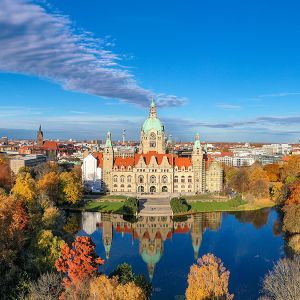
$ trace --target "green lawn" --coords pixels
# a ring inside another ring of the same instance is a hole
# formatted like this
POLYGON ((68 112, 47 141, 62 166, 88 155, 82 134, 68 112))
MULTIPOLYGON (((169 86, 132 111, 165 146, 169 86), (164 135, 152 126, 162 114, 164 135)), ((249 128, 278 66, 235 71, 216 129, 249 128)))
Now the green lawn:
POLYGON ((119 202, 101 201, 89 201, 86 205, 81 208, 82 210, 87 211, 102 212, 106 212, 123 213, 123 210, 124 202, 119 202))
POLYGON ((275 206, 275 204, 271 202, 252 204, 246 202, 246 201, 235 199, 231 199, 231 200, 224 202, 194 202, 188 203, 192 206, 189 212, 208 212, 221 211, 219 212, 226 211, 239 211, 256 210, 264 208, 269 207, 275 206))

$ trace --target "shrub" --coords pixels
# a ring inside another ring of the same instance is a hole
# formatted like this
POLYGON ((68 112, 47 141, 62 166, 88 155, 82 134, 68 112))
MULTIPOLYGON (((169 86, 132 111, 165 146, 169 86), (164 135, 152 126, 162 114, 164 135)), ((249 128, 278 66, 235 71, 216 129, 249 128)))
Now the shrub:
POLYGON ((133 215, 137 213, 138 209, 138 200, 137 198, 129 197, 131 198, 127 198, 123 207, 123 210, 128 214, 129 214, 133 215))
POLYGON ((181 198, 173 198, 170 203, 173 213, 182 213, 186 212, 190 210, 190 206, 184 198, 180 197, 181 198))

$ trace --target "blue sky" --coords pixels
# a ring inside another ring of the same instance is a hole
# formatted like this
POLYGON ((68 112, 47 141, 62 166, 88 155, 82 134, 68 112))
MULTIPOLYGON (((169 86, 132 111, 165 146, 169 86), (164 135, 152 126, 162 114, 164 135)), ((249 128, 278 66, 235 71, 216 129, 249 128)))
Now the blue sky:
POLYGON ((0 0, 0 133, 18 137, 25 134, 21 129, 30 133, 42 124, 47 137, 104 138, 107 130, 112 131, 114 139, 120 139, 122 130, 126 128, 129 138, 138 138, 141 124, 148 113, 148 102, 153 94, 156 98, 159 108, 159 116, 165 124, 168 133, 178 140, 191 140, 197 131, 205 141, 235 141, 296 142, 300 137, 300 1, 255 0, 235 1, 212 0, 179 1, 102 0, 68 1, 50 0, 44 1, 0 0))

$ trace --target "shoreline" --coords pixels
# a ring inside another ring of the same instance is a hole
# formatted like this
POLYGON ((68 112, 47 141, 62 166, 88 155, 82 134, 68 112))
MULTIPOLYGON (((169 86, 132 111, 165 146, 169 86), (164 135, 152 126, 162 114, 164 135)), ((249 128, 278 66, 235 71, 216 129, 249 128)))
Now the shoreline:
MULTIPOLYGON (((249 203, 236 206, 231 206, 231 208, 227 202, 203 202, 200 201, 196 202, 188 203, 191 205, 191 209, 189 211, 181 213, 174 213, 173 216, 184 216, 199 213, 225 212, 236 212, 251 211, 255 211, 266 208, 271 208, 277 206, 277 204, 270 201, 253 204, 249 203)), ((63 209, 72 212, 89 212, 112 213, 125 215, 132 216, 132 215, 124 212, 123 209, 124 201, 106 201, 108 200, 100 201, 93 201, 93 200, 80 207, 63 207, 63 209)))

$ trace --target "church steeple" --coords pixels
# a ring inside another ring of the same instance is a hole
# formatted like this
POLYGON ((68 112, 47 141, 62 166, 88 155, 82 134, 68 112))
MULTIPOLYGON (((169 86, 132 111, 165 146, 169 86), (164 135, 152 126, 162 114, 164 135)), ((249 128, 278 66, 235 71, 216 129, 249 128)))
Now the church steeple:
POLYGON ((152 97, 151 105, 150 106, 150 110, 149 117, 152 118, 157 118, 156 103, 155 105, 154 97, 152 97))
POLYGON ((37 132, 36 143, 38 147, 42 147, 43 145, 44 140, 43 136, 43 132, 41 128, 41 124, 39 127, 39 130, 37 132))

